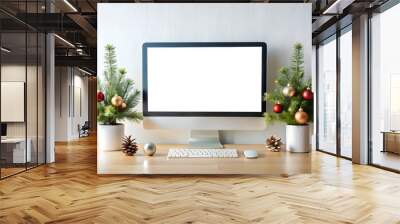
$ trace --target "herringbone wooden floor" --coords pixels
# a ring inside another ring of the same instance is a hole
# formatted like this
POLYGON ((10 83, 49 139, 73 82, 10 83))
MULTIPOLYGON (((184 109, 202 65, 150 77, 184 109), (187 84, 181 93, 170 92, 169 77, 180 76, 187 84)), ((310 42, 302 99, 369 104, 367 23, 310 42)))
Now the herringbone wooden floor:
POLYGON ((316 152, 313 153, 313 173, 288 177, 260 176, 105 176, 96 176, 96 142, 94 138, 87 138, 81 141, 57 145, 57 163, 41 167, 7 179, 0 182, 0 223, 175 223, 370 223, 375 224, 400 223, 400 175, 366 166, 352 165, 349 161, 316 152))

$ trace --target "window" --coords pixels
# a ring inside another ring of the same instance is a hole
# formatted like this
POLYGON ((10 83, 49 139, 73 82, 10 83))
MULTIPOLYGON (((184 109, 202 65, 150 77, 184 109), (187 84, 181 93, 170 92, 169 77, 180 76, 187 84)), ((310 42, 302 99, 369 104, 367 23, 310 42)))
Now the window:
POLYGON ((337 49, 335 36, 331 40, 319 46, 318 51, 318 83, 317 109, 318 121, 317 126, 318 130, 317 137, 317 148, 320 150, 336 154, 337 133, 336 124, 336 80, 337 73, 336 64, 336 55, 337 49))
POLYGON ((351 26, 342 32, 344 33, 340 37, 340 102, 340 155, 345 157, 352 158, 352 37, 351 26))
POLYGON ((317 149, 321 151, 333 154, 346 158, 351 159, 352 155, 352 26, 349 25, 321 43, 318 48, 318 57, 317 98, 317 149))
POLYGON ((374 15, 371 19, 371 36, 372 43, 371 56, 372 60, 371 65, 371 89, 370 104, 371 108, 370 115, 371 124, 370 135, 372 143, 370 155, 370 159, 373 164, 400 171, 400 103, 399 99, 400 93, 400 66, 398 54, 400 51, 400 33, 398 30, 398 26, 400 19, 400 5, 397 5, 381 13, 374 15))

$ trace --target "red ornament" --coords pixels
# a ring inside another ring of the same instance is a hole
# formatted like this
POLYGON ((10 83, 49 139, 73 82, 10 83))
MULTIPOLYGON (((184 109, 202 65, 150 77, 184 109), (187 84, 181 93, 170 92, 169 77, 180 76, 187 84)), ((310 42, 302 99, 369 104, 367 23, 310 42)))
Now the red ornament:
POLYGON ((283 110, 283 106, 278 102, 279 103, 275 103, 273 107, 273 111, 276 113, 281 113, 283 110))
POLYGON ((97 98, 97 102, 101 102, 105 100, 104 99, 105 97, 103 92, 99 91, 98 91, 96 96, 97 98))
POLYGON ((310 88, 308 88, 302 92, 302 97, 306 100, 312 100, 313 98, 313 93, 310 88))

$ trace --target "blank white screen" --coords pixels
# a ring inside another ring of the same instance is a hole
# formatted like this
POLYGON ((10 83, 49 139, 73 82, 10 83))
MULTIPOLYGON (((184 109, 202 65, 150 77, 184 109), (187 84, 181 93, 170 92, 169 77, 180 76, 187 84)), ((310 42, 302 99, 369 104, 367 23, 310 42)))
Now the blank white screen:
POLYGON ((148 111, 171 112, 262 112, 262 47, 151 47, 147 49, 148 104, 148 111))

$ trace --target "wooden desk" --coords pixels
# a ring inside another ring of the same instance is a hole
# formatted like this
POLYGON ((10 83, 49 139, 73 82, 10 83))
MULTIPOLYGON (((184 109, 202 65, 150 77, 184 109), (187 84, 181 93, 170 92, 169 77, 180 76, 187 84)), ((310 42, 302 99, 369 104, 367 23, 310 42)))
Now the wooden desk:
POLYGON ((32 157, 31 150, 32 142, 30 138, 24 139, 26 138, 7 138, 5 139, 1 139, 2 149, 2 158, 7 162, 5 163, 19 164, 23 164, 26 162, 31 162, 31 155, 32 157), (25 151, 25 141, 27 141, 26 153, 25 151))
POLYGON ((273 152, 267 151, 263 145, 225 145, 226 148, 234 148, 238 150, 239 158, 167 158, 168 148, 184 148, 186 145, 157 145, 157 152, 153 157, 143 156, 142 145, 135 156, 130 157, 125 155, 122 151, 98 152, 97 157, 97 173, 100 174, 245 174, 268 175, 291 175, 311 172, 311 153, 273 152), (259 158, 255 159, 246 159, 243 155, 243 151, 247 149, 254 149, 258 151, 259 158))
POLYGON ((400 132, 398 131, 382 131, 383 139, 383 147, 382 152, 389 152, 393 153, 400 154, 400 132))

